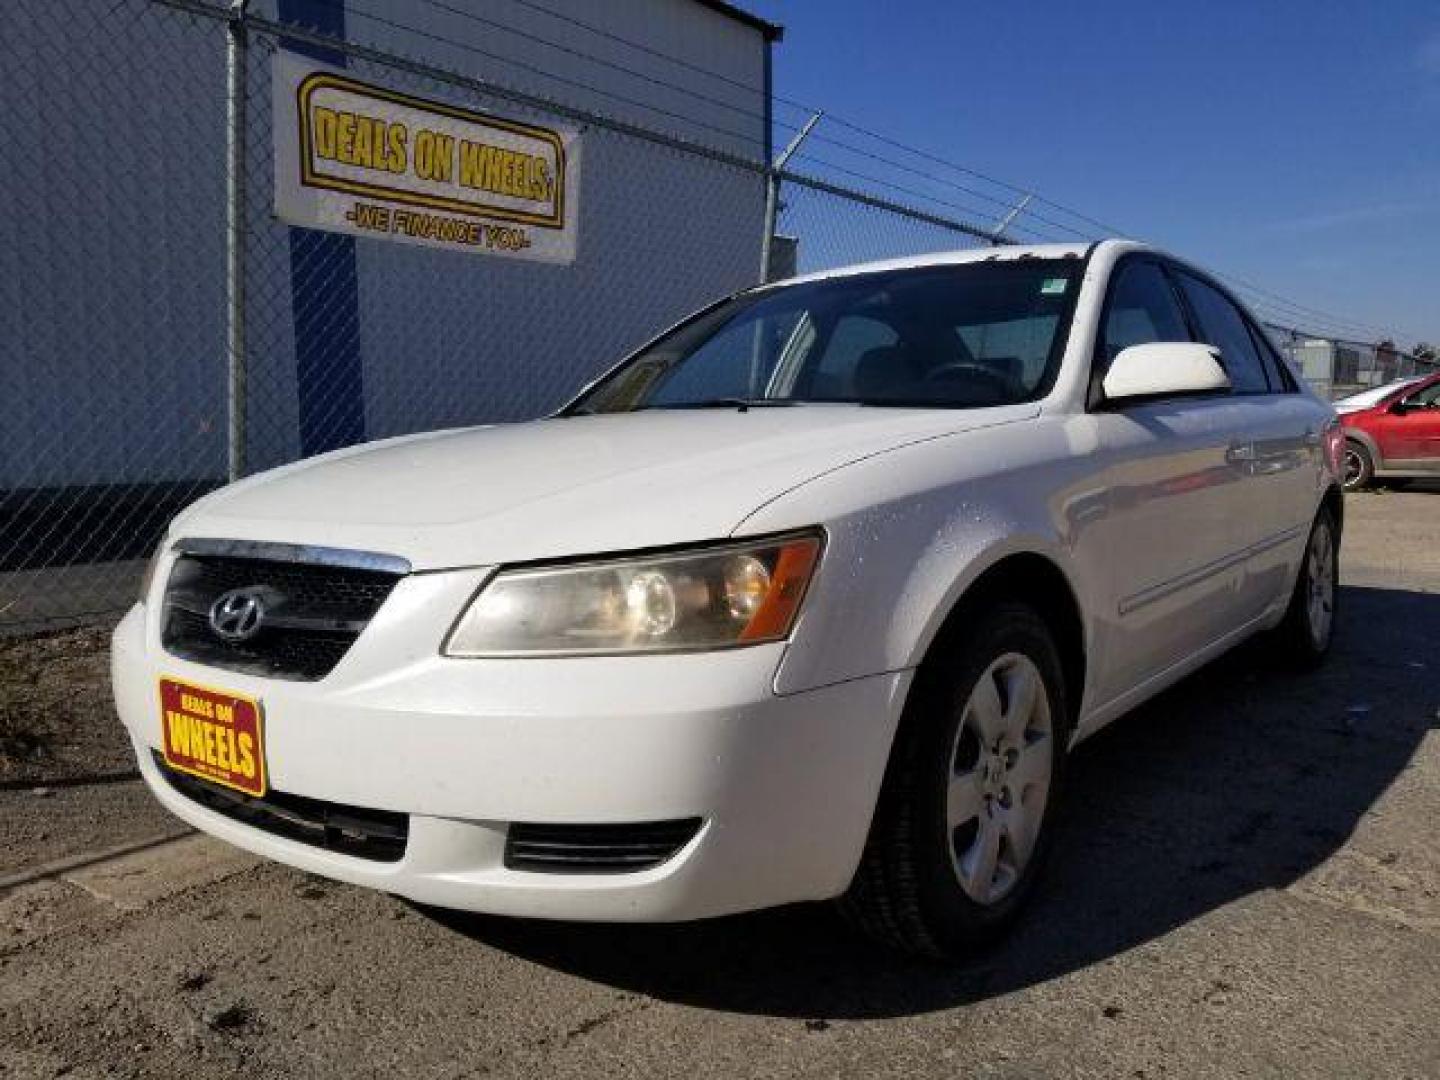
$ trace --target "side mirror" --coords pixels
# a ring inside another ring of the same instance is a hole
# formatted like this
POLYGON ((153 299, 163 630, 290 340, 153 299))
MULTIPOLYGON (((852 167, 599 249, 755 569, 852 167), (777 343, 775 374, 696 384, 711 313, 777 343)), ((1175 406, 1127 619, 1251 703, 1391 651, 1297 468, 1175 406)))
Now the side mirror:
POLYGON ((1412 408, 1411 404, 1403 398, 1393 402, 1388 411, 1394 415, 1404 415, 1409 412, 1412 408))
POLYGON ((1116 356, 1102 382, 1102 389, 1107 400, 1114 402, 1138 399, 1208 394, 1226 391, 1232 386, 1219 360, 1219 350, 1209 345, 1190 343, 1149 343, 1126 347, 1116 356))

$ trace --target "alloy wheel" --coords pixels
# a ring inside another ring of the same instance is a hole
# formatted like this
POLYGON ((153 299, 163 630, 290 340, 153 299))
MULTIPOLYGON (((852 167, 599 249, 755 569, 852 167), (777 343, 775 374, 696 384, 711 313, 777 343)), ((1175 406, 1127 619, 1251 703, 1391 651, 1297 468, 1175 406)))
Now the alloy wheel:
POLYGON ((946 822, 954 871, 965 894, 978 904, 991 905, 1003 899, 1018 883, 1033 854, 1050 794, 1054 729, 1049 698, 1039 667, 1028 657, 1019 653, 1007 653, 994 660, 979 678, 964 707, 951 756, 951 772, 946 804, 946 822))
POLYGON ((1344 454, 1343 467, 1343 484, 1346 489, 1352 489, 1358 485, 1364 473, 1364 467, 1358 451, 1353 448, 1347 448, 1344 454))
POLYGON ((1332 627, 1335 602, 1335 554, 1330 525, 1322 520, 1312 532, 1306 564, 1307 609, 1309 629, 1315 646, 1322 647, 1328 642, 1332 627))

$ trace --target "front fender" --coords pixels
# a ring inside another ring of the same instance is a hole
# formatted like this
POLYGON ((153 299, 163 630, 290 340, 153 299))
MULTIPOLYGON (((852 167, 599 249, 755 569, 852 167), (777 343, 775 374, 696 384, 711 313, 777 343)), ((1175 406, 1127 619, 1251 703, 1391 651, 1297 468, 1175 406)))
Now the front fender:
MULTIPOLYGON (((918 665, 956 603, 982 574, 1008 556, 1023 553, 1041 555, 1064 573, 1083 612, 1090 598, 1079 588, 1067 537, 1069 496, 1063 470, 1038 461, 989 475, 955 467, 956 446, 929 446, 878 457, 862 468, 848 469, 800 489, 747 520, 744 531, 776 531, 818 521, 824 523, 829 538, 822 564, 776 676, 776 692, 787 694, 918 665)), ((1033 427, 1017 434, 1033 453, 1040 435, 1033 427)))

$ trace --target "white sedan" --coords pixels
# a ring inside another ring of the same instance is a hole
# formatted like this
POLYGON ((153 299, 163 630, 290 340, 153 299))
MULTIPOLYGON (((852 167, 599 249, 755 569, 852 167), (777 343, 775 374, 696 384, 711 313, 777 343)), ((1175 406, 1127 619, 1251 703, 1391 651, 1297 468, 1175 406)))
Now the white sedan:
POLYGON ((244 480, 202 499, 175 520, 113 645, 114 694, 151 790, 173 812, 202 830, 290 865, 437 905, 522 916, 605 921, 680 920, 831 897, 862 927, 909 951, 953 956, 996 934, 1030 893, 1062 806, 1066 753, 1075 743, 1252 634, 1270 630, 1297 660, 1317 662, 1331 645, 1342 512, 1336 415, 1293 377, 1250 315, 1209 275, 1131 242, 972 251, 855 267, 742 292, 697 313, 598 379, 557 415, 536 422, 425 434, 342 450, 244 480))

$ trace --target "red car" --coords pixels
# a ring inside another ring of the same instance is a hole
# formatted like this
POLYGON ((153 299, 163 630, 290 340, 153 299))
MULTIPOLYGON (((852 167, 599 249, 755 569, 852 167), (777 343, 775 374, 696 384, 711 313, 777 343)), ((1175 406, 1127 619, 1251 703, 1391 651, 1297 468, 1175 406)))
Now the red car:
POLYGON ((1364 489, 1373 479, 1440 477, 1440 372, 1398 388, 1374 404, 1352 411, 1337 403, 1346 439, 1344 485, 1347 490, 1364 489))

